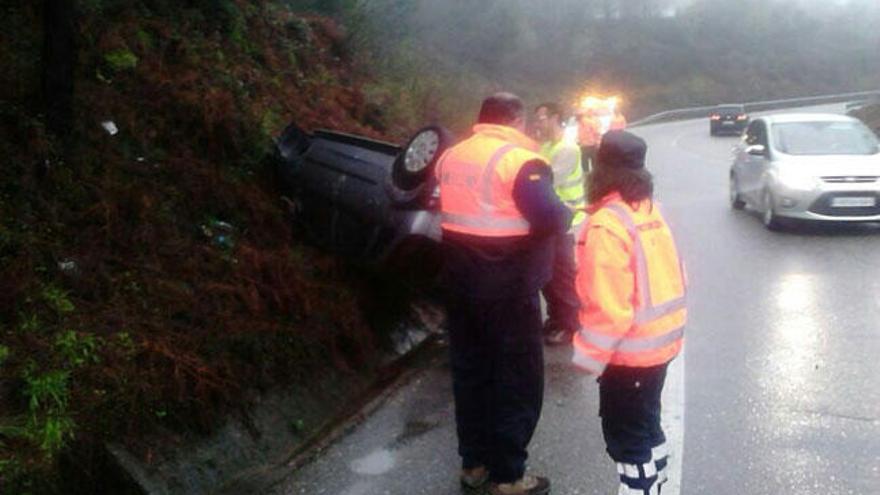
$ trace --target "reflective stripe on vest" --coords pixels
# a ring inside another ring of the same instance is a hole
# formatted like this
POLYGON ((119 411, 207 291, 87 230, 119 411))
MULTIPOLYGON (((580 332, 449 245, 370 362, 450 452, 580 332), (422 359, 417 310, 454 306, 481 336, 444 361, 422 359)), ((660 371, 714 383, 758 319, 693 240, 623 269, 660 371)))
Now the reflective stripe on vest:
MULTIPOLYGON (((672 314, 686 308, 686 285, 684 285, 682 296, 660 304, 654 304, 650 289, 646 255, 638 230, 630 214, 620 204, 610 204, 605 207, 613 212, 623 223, 633 240, 635 262, 636 266, 635 284, 639 294, 639 306, 635 310, 633 325, 642 325, 672 314)), ((634 353, 661 349, 676 342, 684 336, 684 326, 671 329, 663 334, 645 337, 631 336, 612 336, 586 328, 581 328, 579 332, 580 338, 599 349, 611 352, 634 353)), ((684 271, 679 257, 679 264, 684 282, 684 271)), ((676 245, 676 253, 680 252, 676 245)))
MULTIPOLYGON (((631 216, 624 207, 618 204, 610 204, 605 206, 620 219, 633 239, 635 251, 636 269, 636 282, 642 307, 637 309, 634 318, 634 324, 644 324, 677 311, 686 307, 686 286, 684 287, 682 296, 658 305, 654 303, 650 293, 650 289, 647 265, 647 260, 638 230, 631 216)), ((680 253, 676 246, 676 253, 680 253)), ((682 269, 682 279, 684 278, 682 269)))
POLYGON ((684 327, 683 326, 664 334, 656 336, 644 337, 626 337, 620 338, 590 331, 587 329, 582 329, 581 334, 583 340, 600 349, 608 351, 633 352, 649 351, 662 348, 673 343, 684 336, 684 327))
MULTIPOLYGON (((495 214, 496 210, 492 181, 497 167, 505 155, 519 146, 513 144, 506 144, 495 151, 484 168, 480 180, 478 202, 481 210, 480 214, 473 215, 445 212, 441 212, 441 226, 460 227, 467 229, 476 229, 487 232, 508 232, 512 230, 528 231, 530 224, 525 218, 509 218, 501 217, 495 214)), ((442 183, 445 179, 442 170, 442 159, 439 174, 442 183)))
POLYGON ((505 231, 522 228, 528 229, 530 225, 526 220, 522 219, 500 218, 489 215, 483 215, 477 216, 448 213, 441 213, 441 218, 443 224, 467 227, 490 231, 505 231))

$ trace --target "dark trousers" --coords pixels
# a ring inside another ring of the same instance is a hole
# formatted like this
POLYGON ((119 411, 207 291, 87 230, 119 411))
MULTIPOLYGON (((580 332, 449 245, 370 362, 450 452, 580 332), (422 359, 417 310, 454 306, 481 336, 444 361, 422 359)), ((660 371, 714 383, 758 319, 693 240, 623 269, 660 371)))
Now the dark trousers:
POLYGON ((465 469, 484 465, 489 469, 491 481, 499 483, 513 482, 524 476, 527 448, 539 419, 543 401, 544 371, 539 299, 537 294, 498 300, 482 300, 456 296, 451 297, 448 306, 448 319, 451 363, 459 448, 465 469))
POLYGON ((668 462, 665 444, 665 436, 661 426, 661 396, 668 364, 643 368, 609 365, 599 380, 600 404, 600 413, 607 451, 613 460, 617 462, 621 483, 648 494, 651 486, 665 482, 665 469, 668 462))
POLYGON ((543 288, 543 294, 546 299, 548 318, 544 329, 549 332, 561 329, 568 332, 575 332, 579 327, 578 312, 580 307, 580 303, 575 284, 577 269, 575 254, 575 234, 566 234, 557 236, 554 257, 552 280, 543 288))
POLYGON ((582 167, 585 173, 585 174, 589 174, 591 170, 595 168, 596 163, 595 162, 597 154, 598 149, 598 145, 596 146, 581 146, 582 162, 582 167))

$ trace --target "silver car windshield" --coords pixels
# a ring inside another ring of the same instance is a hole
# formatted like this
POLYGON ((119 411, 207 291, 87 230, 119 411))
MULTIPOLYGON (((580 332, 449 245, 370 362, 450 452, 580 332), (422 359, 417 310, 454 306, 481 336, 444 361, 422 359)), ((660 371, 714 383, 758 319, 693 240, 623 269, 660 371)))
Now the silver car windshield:
POLYGON ((877 137, 866 127, 859 122, 819 121, 817 122, 801 122, 777 123, 772 126, 772 133, 775 148, 783 153, 793 155, 872 155, 880 152, 877 137))

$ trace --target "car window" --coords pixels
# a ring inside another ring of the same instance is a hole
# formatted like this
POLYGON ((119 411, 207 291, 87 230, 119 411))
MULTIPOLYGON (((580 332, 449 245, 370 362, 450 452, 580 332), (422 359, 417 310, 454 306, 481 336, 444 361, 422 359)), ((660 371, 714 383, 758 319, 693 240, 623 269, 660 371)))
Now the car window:
POLYGON ((722 106, 720 107, 716 107, 716 113, 729 114, 740 114, 745 113, 744 106, 722 106))
POLYGON ((793 155, 825 155, 834 154, 857 155, 871 155, 879 152, 877 138, 869 129, 859 122, 819 121, 817 122, 796 122, 775 124, 772 128, 774 147, 783 153, 793 155))
POLYGON ((767 127, 763 122, 759 122, 756 129, 757 133, 757 140, 756 144, 765 146, 768 146, 768 142, 767 127))
POLYGON ((766 130, 763 121, 754 121, 749 126, 746 132, 744 139, 746 145, 751 146, 751 145, 766 144, 767 141, 766 136, 766 130))

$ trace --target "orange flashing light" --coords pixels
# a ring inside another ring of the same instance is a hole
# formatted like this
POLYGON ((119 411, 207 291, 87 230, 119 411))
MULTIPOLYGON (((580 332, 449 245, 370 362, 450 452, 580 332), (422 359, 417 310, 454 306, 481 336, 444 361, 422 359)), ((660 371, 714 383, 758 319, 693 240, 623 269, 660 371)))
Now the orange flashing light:
POLYGON ((621 102, 621 98, 618 96, 604 97, 593 95, 588 95, 581 98, 577 106, 578 110, 583 112, 594 111, 608 111, 613 112, 617 109, 621 102))

